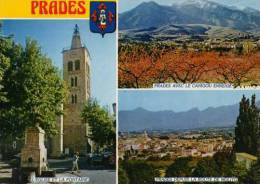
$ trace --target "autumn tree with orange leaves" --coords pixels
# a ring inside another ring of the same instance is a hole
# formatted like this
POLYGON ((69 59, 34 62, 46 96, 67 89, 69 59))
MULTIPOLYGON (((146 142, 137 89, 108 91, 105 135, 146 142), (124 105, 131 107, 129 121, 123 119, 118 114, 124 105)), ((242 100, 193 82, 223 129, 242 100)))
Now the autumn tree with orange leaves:
POLYGON ((153 46, 138 44, 127 44, 119 46, 119 87, 124 88, 134 88, 151 87, 155 83, 164 83, 169 82, 182 83, 211 82, 230 83, 235 86, 248 85, 256 85, 259 83, 260 55, 259 53, 251 53, 243 55, 237 55, 231 52, 221 53, 214 51, 193 51, 174 49, 167 47, 152 45, 153 46))
POLYGON ((241 84, 254 85, 259 85, 259 77, 258 75, 260 67, 260 56, 259 52, 254 54, 248 54, 240 56, 239 57, 233 54, 230 54, 225 56, 218 59, 218 62, 216 62, 217 66, 218 66, 216 70, 217 75, 220 82, 227 82, 232 84, 236 87, 243 85, 241 84))
POLYGON ((156 48, 149 49, 148 47, 127 47, 125 48, 120 48, 119 61, 120 61, 119 68, 119 83, 120 87, 140 88, 140 87, 149 85, 150 73, 149 73, 154 66, 155 63, 161 56, 162 51, 158 50, 156 50, 156 48))

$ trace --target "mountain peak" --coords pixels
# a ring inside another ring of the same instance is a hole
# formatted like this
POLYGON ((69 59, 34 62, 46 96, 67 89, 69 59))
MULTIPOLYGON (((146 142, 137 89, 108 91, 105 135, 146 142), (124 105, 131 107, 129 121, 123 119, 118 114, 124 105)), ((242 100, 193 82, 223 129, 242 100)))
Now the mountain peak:
POLYGON ((221 5, 215 2, 210 1, 206 0, 186 0, 182 2, 181 5, 182 6, 187 6, 187 5, 196 7, 201 8, 209 8, 209 7, 214 9, 215 8, 219 7, 217 6, 221 6, 221 5))
POLYGON ((132 111, 148 111, 142 107, 137 107, 137 108, 132 111))
POLYGON ((201 111, 197 108, 193 108, 187 111, 182 112, 164 111, 143 111, 142 107, 140 111, 136 109, 131 111, 119 111, 120 131, 137 131, 146 129, 157 130, 171 130, 190 129, 208 127, 224 127, 234 125, 239 110, 237 105, 232 105, 227 108, 222 106, 218 108, 212 109, 212 111, 201 111))
POLYGON ((198 107, 194 107, 189 110, 187 111, 190 112, 199 112, 200 111, 198 107))
POLYGON ((159 27, 170 24, 205 24, 214 26, 227 27, 241 31, 248 31, 253 30, 260 27, 260 13, 257 13, 257 11, 251 9, 241 10, 232 8, 221 4, 217 2, 213 2, 209 0, 173 0, 173 6, 161 5, 153 1, 144 2, 140 4, 135 8, 119 15, 119 30, 132 29, 139 29, 153 27, 159 27), (154 13, 159 12, 161 13, 154 13))
POLYGON ((260 12, 259 10, 249 7, 247 7, 242 10, 249 13, 255 13, 259 14, 260 12))
POLYGON ((144 7, 144 6, 149 8, 154 7, 159 7, 161 6, 157 3, 153 1, 149 1, 147 2, 143 2, 136 7, 144 7))
POLYGON ((209 1, 205 0, 190 0, 178 1, 174 0, 176 1, 173 1, 173 6, 177 5, 181 6, 186 5, 196 5, 201 7, 205 6, 207 3, 211 3, 209 1))

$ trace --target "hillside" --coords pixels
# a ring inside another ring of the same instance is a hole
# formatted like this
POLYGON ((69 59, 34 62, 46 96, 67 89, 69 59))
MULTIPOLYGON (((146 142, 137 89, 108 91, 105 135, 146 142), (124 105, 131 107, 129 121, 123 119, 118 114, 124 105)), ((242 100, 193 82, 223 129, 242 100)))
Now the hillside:
MULTIPOLYGON (((164 111, 159 111, 155 112, 146 110, 142 108, 138 108, 134 110, 128 111, 119 111, 119 130, 124 132, 125 131, 141 131, 145 129, 150 130, 170 130, 193 129, 199 128, 220 127, 226 127, 230 126, 235 125, 239 110, 239 104, 225 106, 215 107, 217 108, 210 107, 204 110, 200 110, 196 108, 194 108, 184 112, 164 111)), ((257 106, 260 106, 260 101, 258 101, 257 106)))
POLYGON ((150 2, 144 2, 139 5, 133 9, 129 11, 123 13, 119 15, 119 30, 132 29, 140 29, 154 27, 159 27, 167 25, 178 24, 201 24, 224 27, 228 27, 242 31, 249 31, 260 27, 260 12, 251 8, 241 10, 231 7, 226 6, 213 2, 205 0, 186 0, 182 1, 172 1, 174 2, 172 6, 168 6, 160 5, 152 1, 150 2))
POLYGON ((162 41, 175 39, 192 38, 238 38, 249 34, 244 32, 240 31, 227 27, 214 26, 201 24, 185 24, 187 25, 181 24, 173 24, 171 25, 167 25, 159 27, 154 27, 139 29, 135 29, 123 30, 119 32, 120 38, 121 39, 128 39, 140 41, 162 41))

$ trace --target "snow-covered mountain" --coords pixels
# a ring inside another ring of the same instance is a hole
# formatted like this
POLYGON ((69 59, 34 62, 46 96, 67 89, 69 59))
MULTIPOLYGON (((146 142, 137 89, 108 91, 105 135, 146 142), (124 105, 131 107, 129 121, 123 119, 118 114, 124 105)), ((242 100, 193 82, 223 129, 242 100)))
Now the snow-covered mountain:
POLYGON ((260 12, 251 8, 247 8, 243 10, 241 10, 206 0, 192 0, 178 1, 174 0, 172 6, 160 5, 152 1, 148 2, 144 2, 139 5, 133 9, 129 11, 123 13, 119 15, 119 27, 121 30, 126 29, 146 28, 153 27, 157 27, 170 24, 205 24, 217 26, 228 27, 244 31, 255 29, 260 27, 260 12))

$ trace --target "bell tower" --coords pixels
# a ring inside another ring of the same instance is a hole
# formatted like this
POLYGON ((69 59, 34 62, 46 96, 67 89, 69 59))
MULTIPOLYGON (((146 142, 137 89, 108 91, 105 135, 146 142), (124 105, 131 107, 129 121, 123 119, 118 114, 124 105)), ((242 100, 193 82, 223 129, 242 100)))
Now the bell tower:
POLYGON ((85 103, 90 97, 90 56, 87 48, 83 44, 81 40, 79 29, 78 25, 75 25, 70 48, 63 50, 63 78, 66 82, 68 86, 69 90, 68 102, 64 104, 64 108, 63 127, 64 133, 63 137, 65 153, 68 149, 70 153, 77 152, 84 153, 91 152, 92 144, 88 137, 89 133, 89 129, 88 124, 84 123, 81 118, 81 113, 83 109, 85 103))

